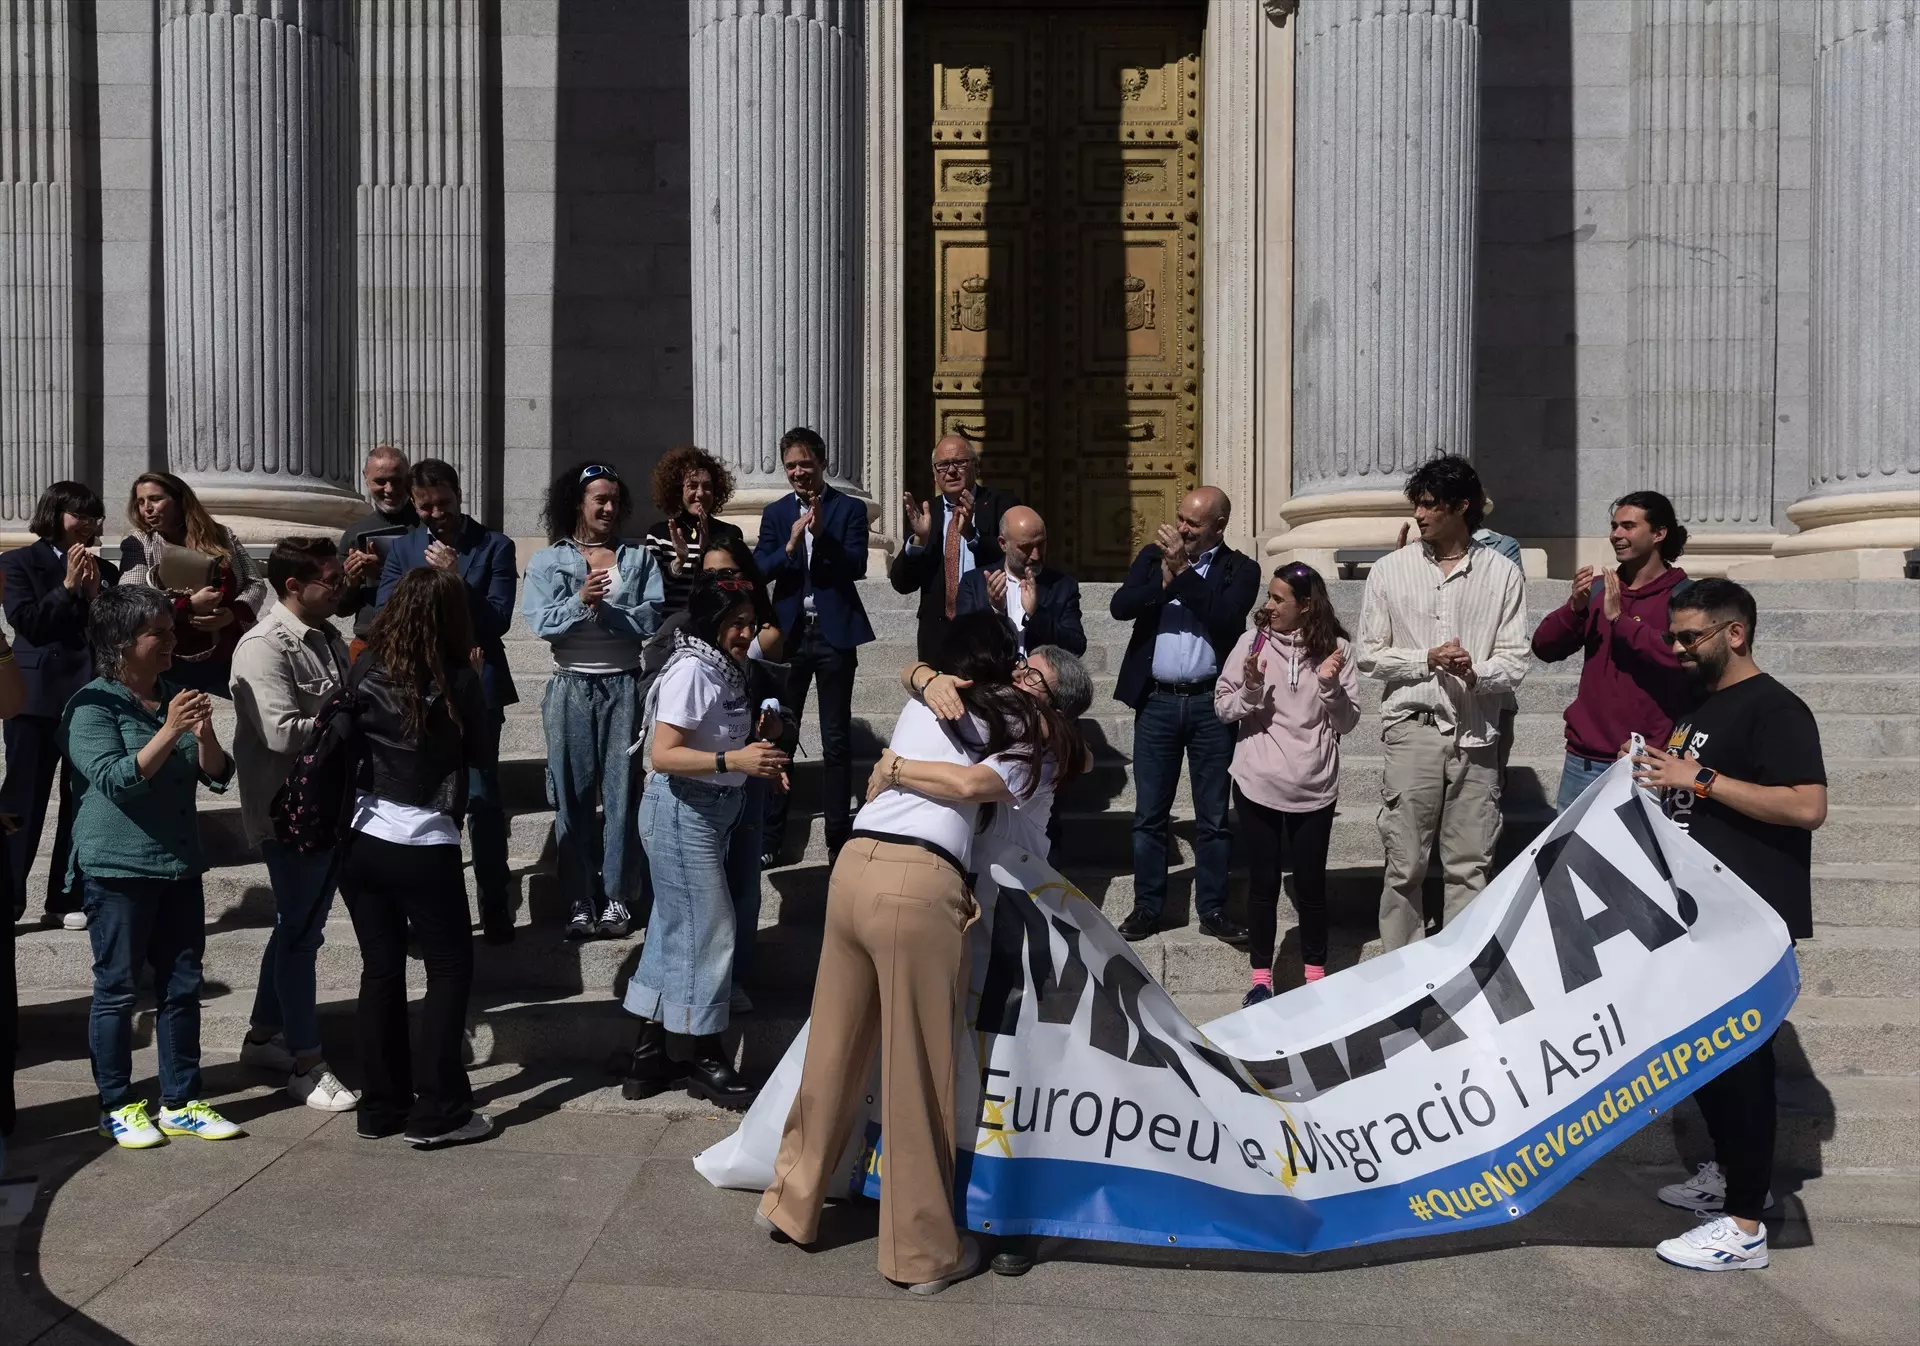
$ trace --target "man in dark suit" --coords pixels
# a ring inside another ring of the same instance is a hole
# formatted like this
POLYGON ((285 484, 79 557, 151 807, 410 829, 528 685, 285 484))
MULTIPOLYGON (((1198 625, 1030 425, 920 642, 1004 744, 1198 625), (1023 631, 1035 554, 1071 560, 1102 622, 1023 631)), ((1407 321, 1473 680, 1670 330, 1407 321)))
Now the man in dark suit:
POLYGON ((54 844, 49 865, 46 912, 72 929, 85 929, 80 886, 67 884, 72 818, 70 778, 57 741, 59 719, 69 698, 95 676, 86 627, 92 601, 103 588, 118 584, 119 570, 89 550, 98 540, 105 509, 99 496, 85 484, 63 480, 43 492, 29 525, 39 540, 0 555, 6 618, 14 633, 13 654, 27 690, 26 706, 4 725, 6 776, 0 788, 0 811, 20 818, 20 829, 4 839, 15 920, 24 912, 28 878, 57 778, 59 797, 54 844))
MULTIPOLYGON (((823 773, 823 821, 828 853, 835 856, 851 832, 852 747, 851 722, 858 647, 875 639, 856 586, 867 572, 868 520, 864 504, 828 485, 825 443, 814 430, 798 426, 781 437, 783 470, 793 491, 764 509, 754 558, 767 579, 790 670, 784 698, 786 732, 781 745, 792 753, 809 683, 817 681, 823 773)), ((764 828, 762 867, 778 864, 791 795, 776 791, 769 805, 764 828)))
POLYGON ((916 503, 910 492, 903 497, 909 537, 889 568, 889 578, 897 593, 919 592, 918 653, 923 661, 934 658, 948 623, 956 615, 960 585, 968 573, 1001 565, 1003 558, 998 540, 1003 512, 1018 502, 1010 493, 978 486, 978 450, 960 435, 946 435, 937 442, 932 455, 933 475, 940 494, 929 501, 916 503))
POLYGON ((1003 566, 970 570, 962 578, 956 604, 956 615, 988 609, 1005 615, 1016 631, 1023 653, 1045 645, 1059 646, 1076 656, 1084 656, 1087 646, 1076 579, 1045 565, 1046 531, 1041 515, 1027 506, 1012 506, 1002 514, 998 543, 1003 556, 1003 566))
POLYGON ((1247 931, 1230 920, 1225 910, 1230 851, 1228 823, 1229 771, 1236 734, 1215 716, 1213 690, 1223 662, 1242 633, 1262 584, 1257 562, 1223 544, 1231 503, 1218 488, 1202 487, 1182 498, 1175 523, 1160 526, 1156 541, 1142 549, 1110 603, 1113 618, 1135 623, 1116 686, 1116 698, 1134 709, 1133 766, 1137 801, 1132 832, 1136 905, 1118 929, 1129 940, 1140 940, 1157 931, 1167 892, 1171 809, 1183 753, 1187 759, 1196 815, 1195 905, 1203 932, 1234 944, 1245 943, 1247 931))
POLYGON ((508 864, 508 833, 499 784, 498 753, 506 706, 519 700, 509 670, 503 638, 511 622, 515 605, 516 557, 513 541, 464 514, 458 473, 449 463, 427 458, 414 466, 410 480, 412 503, 420 524, 392 544, 383 563, 377 601, 382 608, 404 573, 427 564, 459 575, 466 583, 475 641, 483 656, 481 676, 489 714, 487 723, 473 727, 480 763, 469 774, 468 820, 476 884, 479 890, 483 937, 492 944, 511 942, 514 932, 508 864))

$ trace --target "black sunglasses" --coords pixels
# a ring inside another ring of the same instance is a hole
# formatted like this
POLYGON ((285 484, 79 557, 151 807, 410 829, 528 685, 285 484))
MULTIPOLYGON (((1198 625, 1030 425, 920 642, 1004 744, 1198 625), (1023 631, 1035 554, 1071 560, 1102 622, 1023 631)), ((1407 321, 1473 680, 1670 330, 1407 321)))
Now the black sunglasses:
POLYGON ((1671 647, 1677 644, 1684 649, 1693 650, 1699 642, 1708 638, 1729 627, 1734 623, 1730 620, 1718 623, 1699 631, 1685 630, 1681 631, 1665 630, 1660 633, 1660 637, 1664 644, 1671 647))

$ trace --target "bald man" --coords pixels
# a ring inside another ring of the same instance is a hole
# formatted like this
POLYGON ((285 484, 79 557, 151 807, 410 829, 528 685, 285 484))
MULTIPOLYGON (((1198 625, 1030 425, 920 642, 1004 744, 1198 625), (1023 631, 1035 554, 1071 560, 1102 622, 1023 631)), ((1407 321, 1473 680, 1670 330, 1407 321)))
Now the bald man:
POLYGON ((1012 506, 1002 515, 998 541, 1004 560, 1001 566, 974 569, 962 577, 956 604, 957 615, 985 609, 1003 613, 1016 630, 1022 652, 1047 645, 1062 647, 1077 657, 1085 654, 1087 642, 1082 619, 1078 586, 1074 578, 1046 565, 1047 527, 1038 512, 1026 506, 1012 506))
POLYGON ((1161 525, 1154 541, 1141 550, 1110 605, 1113 618, 1135 623, 1116 686, 1116 697, 1134 710, 1133 764, 1136 804, 1132 835, 1136 906, 1118 929, 1130 941, 1142 940, 1159 929, 1167 891, 1171 809, 1183 755, 1188 765, 1196 817, 1196 867, 1194 903, 1202 932, 1236 945, 1246 943, 1247 931, 1227 916, 1229 770, 1236 732, 1215 715, 1213 693, 1222 665, 1240 635, 1263 584, 1258 563, 1223 543, 1231 507, 1225 492, 1203 486, 1182 498, 1175 521, 1161 525))
POLYGON ((960 435, 950 434, 938 439, 931 456, 932 473, 938 494, 931 499, 917 502, 910 491, 903 496, 908 537, 889 569, 889 578, 898 593, 918 592, 918 652, 921 659, 933 660, 951 619, 957 614, 961 583, 970 572, 1000 566, 1003 560, 999 539, 1003 512, 1019 503, 1013 494, 978 485, 979 459, 977 446, 960 435))

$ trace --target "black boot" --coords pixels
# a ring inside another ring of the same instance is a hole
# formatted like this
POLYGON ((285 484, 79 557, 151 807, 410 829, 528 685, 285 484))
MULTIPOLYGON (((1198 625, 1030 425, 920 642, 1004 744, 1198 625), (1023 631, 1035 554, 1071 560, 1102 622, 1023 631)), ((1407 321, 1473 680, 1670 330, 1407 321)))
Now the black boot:
POLYGON ((721 1036, 689 1037, 674 1034, 668 1036, 667 1053, 679 1060, 686 1076, 686 1090, 691 1097, 704 1100, 731 1111, 745 1111, 752 1105, 759 1092, 758 1087, 746 1084, 734 1070, 724 1051, 721 1036))
POLYGON ((638 1040, 631 1054, 617 1063, 613 1072, 623 1077, 622 1095, 629 1100, 646 1099, 678 1086, 687 1074, 687 1066, 669 1057, 665 1049, 667 1036, 662 1022, 643 1019, 638 1040))

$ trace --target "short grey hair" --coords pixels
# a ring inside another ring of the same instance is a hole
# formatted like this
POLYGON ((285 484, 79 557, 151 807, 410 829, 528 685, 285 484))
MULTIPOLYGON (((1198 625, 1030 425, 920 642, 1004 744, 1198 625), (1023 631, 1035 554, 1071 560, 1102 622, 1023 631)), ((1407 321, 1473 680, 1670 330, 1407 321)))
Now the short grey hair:
POLYGON ((87 633, 93 651, 97 675, 119 681, 123 672, 125 652, 142 632, 157 618, 171 613, 170 601, 159 591, 146 585, 134 584, 102 588, 90 605, 87 633))
POLYGON ((1050 681, 1053 701, 1068 719, 1077 719, 1087 712, 1093 702, 1093 686, 1082 662, 1077 656, 1056 645, 1042 645, 1029 651, 1028 658, 1043 657, 1054 671, 1050 681))
POLYGON ((967 436, 956 433, 951 433, 940 436, 935 445, 929 452, 929 459, 931 463, 938 451, 939 443, 948 438, 956 438, 960 440, 968 451, 971 461, 977 465, 980 461, 981 453, 980 446, 967 436))

